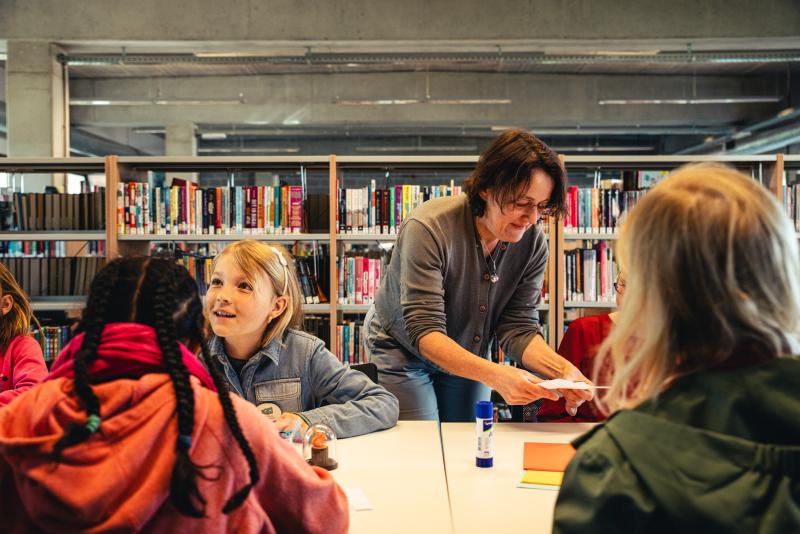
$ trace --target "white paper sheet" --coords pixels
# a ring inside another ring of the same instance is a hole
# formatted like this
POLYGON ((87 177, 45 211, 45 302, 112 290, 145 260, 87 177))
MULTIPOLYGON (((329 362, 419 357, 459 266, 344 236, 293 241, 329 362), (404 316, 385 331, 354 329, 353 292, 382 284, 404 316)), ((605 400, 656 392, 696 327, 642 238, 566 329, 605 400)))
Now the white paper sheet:
POLYGON ((564 389, 584 390, 603 389, 607 389, 607 386, 595 386, 579 381, 573 381, 562 379, 555 379, 539 382, 537 385, 549 390, 564 389))
POLYGON ((351 509, 358 511, 373 510, 373 507, 363 490, 360 488, 345 488, 345 492, 347 496, 351 509))

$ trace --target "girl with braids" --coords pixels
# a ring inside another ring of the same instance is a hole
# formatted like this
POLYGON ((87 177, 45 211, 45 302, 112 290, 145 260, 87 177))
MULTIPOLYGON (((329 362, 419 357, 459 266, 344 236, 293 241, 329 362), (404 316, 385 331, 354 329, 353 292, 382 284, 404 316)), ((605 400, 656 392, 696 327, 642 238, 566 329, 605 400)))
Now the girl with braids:
POLYGON ((300 331, 302 316, 302 298, 300 288, 287 253, 277 247, 253 240, 246 240, 229 245, 214 260, 211 279, 205 302, 206 314, 215 335, 208 346, 212 359, 222 365, 225 377, 231 389, 258 407, 263 414, 275 420, 280 430, 286 430, 300 426, 304 432, 309 425, 324 423, 332 428, 338 437, 349 437, 392 427, 396 424, 398 416, 398 401, 391 393, 371 381, 362 373, 342 365, 318 338, 300 331))
POLYGON ((11 410, 0 410, 0 507, 6 531, 33 531, 268 532, 345 532, 348 526, 347 499, 327 472, 309 467, 277 433, 264 431, 263 416, 250 404, 229 393, 219 368, 213 364, 207 371, 192 351, 205 351, 203 311, 195 283, 184 268, 166 260, 151 258, 124 258, 109 263, 94 280, 79 331, 54 363, 51 374, 43 384, 19 399, 11 410))
POLYGON ((23 393, 41 382, 47 375, 47 370, 40 345, 29 334, 31 321, 33 317, 28 297, 21 288, 5 265, 0 264, 0 406, 4 406, 23 393))

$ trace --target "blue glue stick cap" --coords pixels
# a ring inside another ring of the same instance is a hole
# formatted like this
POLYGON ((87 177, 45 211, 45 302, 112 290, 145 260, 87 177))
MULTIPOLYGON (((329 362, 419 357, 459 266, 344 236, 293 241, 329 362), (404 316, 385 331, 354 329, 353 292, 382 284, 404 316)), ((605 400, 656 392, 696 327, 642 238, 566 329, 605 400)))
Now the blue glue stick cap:
POLYGON ((476 406, 476 418, 485 419, 493 419, 493 403, 490 401, 477 401, 476 406))

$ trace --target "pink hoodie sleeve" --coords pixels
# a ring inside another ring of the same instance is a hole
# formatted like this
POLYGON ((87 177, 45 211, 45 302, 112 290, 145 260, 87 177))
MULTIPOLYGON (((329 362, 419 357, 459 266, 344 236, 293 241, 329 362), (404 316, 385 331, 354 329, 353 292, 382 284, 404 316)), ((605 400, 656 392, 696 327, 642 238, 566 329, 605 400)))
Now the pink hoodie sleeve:
POLYGON ((3 359, 2 370, 2 380, 10 380, 11 384, 9 389, 0 392, 0 407, 8 404, 15 398, 44 380, 48 373, 40 346, 31 336, 17 336, 10 344, 3 359))
POLYGON ((251 404, 232 395, 240 423, 256 455, 261 472, 259 481, 253 490, 253 494, 279 532, 298 532, 336 534, 348 532, 349 524, 349 506, 343 490, 326 470, 307 465, 292 447, 278 435, 277 429, 251 404))

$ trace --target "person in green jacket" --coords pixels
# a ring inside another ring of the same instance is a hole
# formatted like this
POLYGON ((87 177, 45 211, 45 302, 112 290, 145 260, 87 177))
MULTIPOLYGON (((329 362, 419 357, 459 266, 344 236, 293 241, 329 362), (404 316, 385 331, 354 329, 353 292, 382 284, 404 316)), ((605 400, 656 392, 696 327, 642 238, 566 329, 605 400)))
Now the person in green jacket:
POLYGON ((574 442, 577 452, 567 469, 555 509, 553 530, 557 533, 582 532, 800 532, 800 363, 795 335, 800 317, 800 256, 794 229, 775 198, 764 187, 734 170, 714 164, 683 167, 652 190, 631 213, 623 227, 618 252, 627 277, 626 300, 614 329, 600 349, 595 368, 609 361, 613 375, 609 391, 597 401, 611 418, 574 442))

